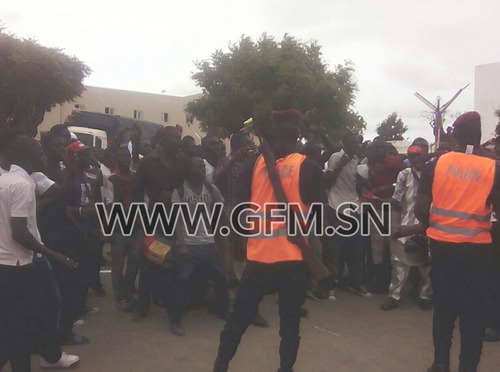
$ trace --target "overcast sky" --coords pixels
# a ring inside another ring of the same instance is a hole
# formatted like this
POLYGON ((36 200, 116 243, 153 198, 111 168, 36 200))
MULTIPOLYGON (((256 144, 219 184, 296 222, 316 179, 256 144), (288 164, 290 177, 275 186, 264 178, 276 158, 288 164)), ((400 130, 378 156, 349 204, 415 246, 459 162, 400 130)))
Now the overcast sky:
POLYGON ((316 40, 322 47, 324 61, 332 68, 348 59, 353 62, 359 90, 355 107, 368 123, 366 138, 374 137, 376 125, 393 112, 397 112, 410 129, 406 136, 422 135, 431 140, 427 107, 413 96, 416 91, 434 103, 439 95, 445 102, 467 83, 471 84, 449 109, 447 119, 448 126, 458 114, 473 109, 475 65, 500 62, 500 0, 320 0, 304 1, 294 0, 212 1, 188 0, 171 2, 155 0, 87 0, 78 2, 65 0, 19 0, 0 2, 0 24, 8 31, 21 37, 36 39, 41 45, 60 48, 83 61, 94 71, 86 81, 87 85, 130 90, 183 96, 200 92, 189 77, 195 69, 194 61, 208 59, 216 49, 227 50, 228 43, 237 42, 243 33, 255 39, 265 32, 279 40, 286 33, 304 41, 316 40))

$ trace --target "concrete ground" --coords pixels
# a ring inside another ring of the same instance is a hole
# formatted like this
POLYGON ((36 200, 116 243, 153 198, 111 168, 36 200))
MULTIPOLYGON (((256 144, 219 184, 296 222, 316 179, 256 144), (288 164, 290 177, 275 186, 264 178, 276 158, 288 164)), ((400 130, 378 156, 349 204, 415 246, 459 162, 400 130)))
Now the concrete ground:
MULTIPOLYGON (((337 301, 320 303, 310 299, 305 302, 310 314, 301 321, 301 343, 294 371, 385 372, 424 371, 432 364, 433 350, 431 332, 432 311, 420 310, 409 295, 404 298, 400 307, 388 312, 379 311, 379 305, 385 299, 385 295, 375 295, 370 298, 364 298, 341 289, 337 293, 337 301)), ((217 348, 219 335, 223 322, 202 309, 187 313, 184 320, 184 326, 187 332, 186 337, 177 337, 170 333, 164 309, 153 306, 147 318, 141 323, 131 322, 131 315, 120 312, 116 309, 110 286, 110 274, 101 274, 108 294, 102 299, 89 293, 88 304, 100 308, 99 312, 86 316, 84 326, 75 326, 75 331, 90 338, 89 345, 64 347, 65 351, 79 355, 81 359, 77 369, 81 371, 173 371, 211 371, 217 348)), ((261 314, 271 323, 269 328, 249 327, 230 366, 230 371, 276 371, 279 365, 279 320, 275 295, 266 296, 260 307, 261 314)), ((486 372, 500 371, 500 342, 494 343, 484 343, 479 371, 486 372)), ((459 335, 456 331, 452 353, 452 371, 457 371, 459 335)), ((32 371, 38 371, 38 356, 32 356, 32 371)))

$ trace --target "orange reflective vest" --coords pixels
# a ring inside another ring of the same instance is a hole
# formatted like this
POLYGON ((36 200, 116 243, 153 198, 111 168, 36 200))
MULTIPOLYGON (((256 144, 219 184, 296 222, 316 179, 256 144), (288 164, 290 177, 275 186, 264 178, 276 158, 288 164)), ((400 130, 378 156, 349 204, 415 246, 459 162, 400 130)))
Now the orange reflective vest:
POLYGON ((455 243, 471 243, 484 244, 491 243, 491 234, 490 236, 492 206, 485 204, 493 186, 495 171, 495 161, 484 157, 455 152, 450 152, 440 157, 437 161, 432 188, 432 201, 427 232, 429 238, 439 241, 455 243))
MULTIPOLYGON (((254 165, 251 188, 251 202, 257 204, 260 209, 254 214, 260 217, 258 222, 253 223, 254 236, 247 239, 247 260, 263 263, 273 263, 287 261, 302 261, 302 254, 299 247, 288 241, 286 223, 282 222, 283 218, 271 218, 270 212, 273 203, 277 202, 267 171, 264 159, 261 154, 254 165)), ((288 202, 297 204, 302 214, 306 216, 310 208, 301 201, 299 189, 300 166, 306 157, 298 153, 294 153, 276 161, 276 167, 288 202)), ((278 214, 275 210, 274 217, 278 214)))

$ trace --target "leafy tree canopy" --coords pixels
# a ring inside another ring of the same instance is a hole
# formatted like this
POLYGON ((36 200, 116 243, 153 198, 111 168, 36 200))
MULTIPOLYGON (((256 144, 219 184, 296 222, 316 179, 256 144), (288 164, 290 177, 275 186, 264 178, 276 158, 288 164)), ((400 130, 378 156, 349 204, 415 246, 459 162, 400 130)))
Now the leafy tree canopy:
POLYGON ((30 135, 35 135, 37 126, 42 122, 45 112, 57 104, 72 100, 80 95, 84 90, 83 79, 91 73, 90 68, 76 58, 65 55, 60 49, 43 47, 33 40, 29 39, 21 39, 7 33, 0 28, 0 129, 10 126, 15 127, 30 135))
POLYGON ((274 38, 264 34, 256 43, 249 37, 242 36, 239 42, 229 46, 229 53, 218 50, 212 54, 211 59, 196 63, 197 71, 191 77, 200 86, 205 94, 200 98, 188 104, 186 112, 200 120, 204 132, 217 133, 222 129, 227 136, 241 128, 243 121, 251 117, 263 124, 269 124, 271 110, 296 108, 302 112, 312 111, 315 115, 309 115, 317 122, 312 124, 326 123, 327 131, 332 135, 339 135, 349 129, 359 133, 366 127, 364 120, 353 108, 357 87, 353 76, 354 70, 350 62, 336 66, 335 71, 329 71, 327 66, 321 59, 321 47, 315 42, 302 42, 288 35, 278 42, 274 38))
POLYGON ((395 112, 391 114, 378 125, 376 131, 379 136, 388 141, 400 140, 404 140, 403 134, 409 129, 398 116, 399 115, 395 112))

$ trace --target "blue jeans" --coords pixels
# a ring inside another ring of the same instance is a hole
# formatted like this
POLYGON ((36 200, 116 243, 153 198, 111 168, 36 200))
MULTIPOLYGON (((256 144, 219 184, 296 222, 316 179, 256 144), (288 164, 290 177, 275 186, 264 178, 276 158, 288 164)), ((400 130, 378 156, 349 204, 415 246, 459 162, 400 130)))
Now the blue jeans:
MULTIPOLYGON (((228 298, 227 277, 221 262, 219 251, 215 243, 200 245, 187 245, 189 255, 189 259, 185 260, 179 260, 179 269, 185 285, 194 284, 190 286, 194 293, 199 293, 201 288, 206 280, 214 280, 215 300, 213 306, 214 310, 219 316, 224 317, 228 311, 228 298)), ((186 295, 186 289, 182 292, 186 295)))
POLYGON ((114 293, 117 301, 128 299, 133 291, 135 280, 141 264, 140 251, 142 234, 135 233, 128 237, 118 234, 113 236, 111 244, 112 267, 112 284, 114 293), (125 275, 123 272, 125 261, 125 257, 127 257, 127 265, 125 275))

